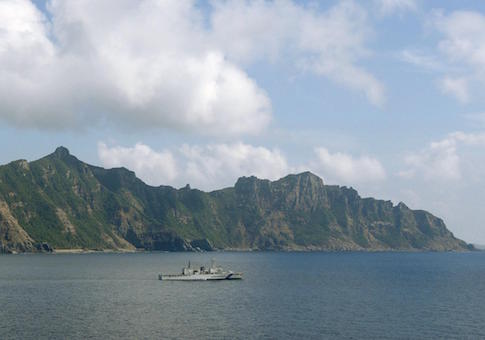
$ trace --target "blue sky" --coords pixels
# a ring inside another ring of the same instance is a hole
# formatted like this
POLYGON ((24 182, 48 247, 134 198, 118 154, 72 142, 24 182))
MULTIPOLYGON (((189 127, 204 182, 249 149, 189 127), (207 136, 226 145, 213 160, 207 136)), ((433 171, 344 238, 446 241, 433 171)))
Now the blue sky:
POLYGON ((18 158, 37 159, 63 144, 82 160, 107 167, 126 166, 151 185, 167 184, 179 187, 187 183, 208 191, 233 184, 238 177, 248 175, 276 179, 288 173, 311 170, 329 183, 355 187, 362 195, 404 202, 413 208, 426 209, 443 218, 453 233, 469 242, 485 243, 485 213, 482 208, 485 197, 485 98, 482 94, 485 81, 485 2, 474 1, 371 0, 367 1, 138 1, 83 1, 8 0, 0 2, 0 141, 6 146, 0 156, 1 164, 18 158))

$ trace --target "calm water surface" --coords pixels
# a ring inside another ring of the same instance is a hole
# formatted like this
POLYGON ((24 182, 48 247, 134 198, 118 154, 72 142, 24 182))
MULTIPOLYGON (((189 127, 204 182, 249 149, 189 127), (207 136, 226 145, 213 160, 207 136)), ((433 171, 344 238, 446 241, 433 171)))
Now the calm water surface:
POLYGON ((132 254, 34 255, 0 256, 0 338, 14 339, 41 338, 57 339, 94 338, 112 339, 195 338, 264 338, 273 339, 296 338, 402 339, 413 338, 485 338, 485 253, 190 253, 138 253, 132 254), (197 282, 164 282, 156 280, 159 272, 178 272, 187 260, 200 264, 208 263, 213 256, 223 267, 245 272, 245 279, 241 281, 197 282))

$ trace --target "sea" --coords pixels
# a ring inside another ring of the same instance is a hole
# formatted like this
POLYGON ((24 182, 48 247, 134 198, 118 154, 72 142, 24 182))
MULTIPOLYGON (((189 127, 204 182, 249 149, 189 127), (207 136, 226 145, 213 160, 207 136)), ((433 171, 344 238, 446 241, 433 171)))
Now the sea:
POLYGON ((0 256, 0 339, 7 339, 485 339, 485 252, 453 253, 411 253, 389 252, 370 253, 348 252, 235 252, 173 253, 154 252, 148 253, 34 254, 0 256), (224 268, 245 273, 242 281, 174 282, 157 280, 158 273, 178 273, 189 260, 193 266, 208 264, 213 259, 224 268))

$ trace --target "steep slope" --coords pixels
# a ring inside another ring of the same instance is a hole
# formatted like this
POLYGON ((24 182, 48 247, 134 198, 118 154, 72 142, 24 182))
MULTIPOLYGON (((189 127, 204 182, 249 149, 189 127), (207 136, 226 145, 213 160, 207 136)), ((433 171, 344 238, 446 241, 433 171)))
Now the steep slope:
POLYGON ((213 247, 224 249, 371 250, 464 250, 472 248, 448 231, 442 220, 424 211, 412 211, 402 203, 394 207, 391 202, 359 197, 355 190, 336 186, 326 186, 320 178, 308 172, 289 176, 273 182, 252 177, 241 177, 233 187, 207 193, 187 187, 178 190, 167 186, 154 187, 146 185, 130 171, 124 168, 106 169, 89 165, 70 155, 67 149, 60 147, 52 154, 33 162, 16 161, 0 167, 0 252, 49 250, 49 245, 55 248, 178 250, 209 249, 213 247))

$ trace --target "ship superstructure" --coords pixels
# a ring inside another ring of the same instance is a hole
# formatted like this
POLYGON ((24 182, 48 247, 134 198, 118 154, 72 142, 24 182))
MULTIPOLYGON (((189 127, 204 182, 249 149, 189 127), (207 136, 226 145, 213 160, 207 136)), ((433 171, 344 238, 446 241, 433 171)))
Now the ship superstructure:
POLYGON ((197 268, 192 267, 190 261, 187 266, 183 267, 181 274, 159 274, 159 280, 172 281, 197 281, 220 280, 235 280, 242 279, 242 273, 238 272, 227 271, 218 266, 217 267, 212 259, 210 267, 206 268, 205 266, 195 267, 197 268))

